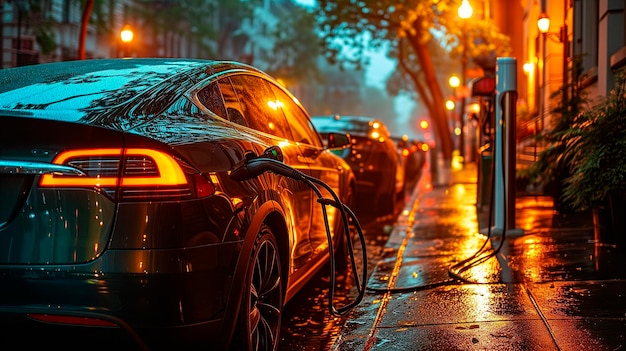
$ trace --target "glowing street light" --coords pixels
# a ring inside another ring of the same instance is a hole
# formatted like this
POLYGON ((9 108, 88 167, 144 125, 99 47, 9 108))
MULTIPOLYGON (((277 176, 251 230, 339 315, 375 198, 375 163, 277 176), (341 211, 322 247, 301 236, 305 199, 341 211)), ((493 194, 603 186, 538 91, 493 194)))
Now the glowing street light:
POLYGON ((123 43, 129 43, 133 40, 134 34, 131 27, 129 25, 125 25, 121 31, 120 34, 120 38, 123 43))
MULTIPOLYGON (((466 73, 468 60, 467 53, 467 39, 466 20, 472 16, 473 10, 468 0, 462 0, 457 12, 462 21, 462 34, 461 43, 462 47, 461 66, 461 78, 460 85, 465 86, 466 82, 466 73)), ((461 98, 460 111, 460 119, 459 148, 460 148, 459 153, 462 161, 464 159, 465 153, 464 148, 465 150, 464 131, 463 133, 464 125, 465 103, 465 97, 464 94, 461 98)))
POLYGON ((455 109, 455 102, 451 99, 449 99, 445 101, 445 108, 449 111, 451 111, 455 109))
POLYGON ((429 125, 429 122, 427 120, 423 119, 421 121, 420 119, 419 125, 421 129, 428 129, 429 125))
POLYGON ((541 13, 537 21, 537 25, 539 30, 542 34, 548 33, 550 25, 550 21, 549 16, 545 13, 541 13))
POLYGON ((455 75, 454 75, 450 77, 448 81, 449 85, 453 88, 457 88, 459 87, 461 82, 459 77, 455 75))
POLYGON ((473 10, 470 4, 469 5, 469 0, 463 0, 461 4, 458 9, 458 16, 463 19, 467 19, 471 17, 473 13, 473 10))

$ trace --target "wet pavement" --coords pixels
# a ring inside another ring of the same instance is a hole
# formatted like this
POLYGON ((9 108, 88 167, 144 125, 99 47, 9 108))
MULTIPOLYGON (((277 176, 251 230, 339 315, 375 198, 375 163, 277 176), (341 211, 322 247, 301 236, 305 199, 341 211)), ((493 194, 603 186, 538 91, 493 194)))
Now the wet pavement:
POLYGON ((490 208, 477 209, 477 165, 470 163, 457 170, 442 168, 433 180, 428 171, 424 173, 404 211, 394 224, 385 247, 371 273, 365 298, 347 317, 330 350, 622 350, 626 348, 626 253, 612 245, 595 241, 592 217, 590 213, 570 215, 555 213, 551 197, 525 195, 516 198, 515 230, 499 230, 490 226, 490 208))
MULTIPOLYGON (((278 351, 312 351, 329 350, 339 335, 348 316, 336 316, 331 314, 329 308, 329 266, 324 266, 306 286, 294 296, 284 309, 282 326, 280 334, 281 340, 278 347, 278 351)), ((373 272, 376 264, 381 256, 395 220, 392 216, 377 217, 373 214, 360 214, 358 217, 367 246, 368 272, 373 272)), ((334 292, 334 302, 336 306, 343 306, 354 301, 356 294, 352 277, 340 272, 337 276, 337 287, 334 292)), ((358 251, 355 255, 358 262, 361 256, 358 251)))

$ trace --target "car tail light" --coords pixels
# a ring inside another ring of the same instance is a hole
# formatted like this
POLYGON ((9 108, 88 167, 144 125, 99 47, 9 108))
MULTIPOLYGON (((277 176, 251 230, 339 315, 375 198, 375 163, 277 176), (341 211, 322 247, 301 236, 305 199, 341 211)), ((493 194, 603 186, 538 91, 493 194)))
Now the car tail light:
POLYGON ((183 163, 179 162, 170 155, 158 150, 143 148, 99 148, 90 149, 67 150, 57 155, 53 161, 54 164, 69 166, 80 170, 85 174, 80 176, 54 173, 42 175, 40 183, 40 187, 71 188, 94 188, 102 190, 114 199, 130 201, 163 200, 178 200, 209 196, 216 190, 212 182, 183 163))
POLYGON ((30 313, 26 315, 32 319, 42 322, 49 323, 71 325, 83 326, 102 327, 120 327, 112 321, 96 318, 77 316, 62 315, 48 314, 30 313))

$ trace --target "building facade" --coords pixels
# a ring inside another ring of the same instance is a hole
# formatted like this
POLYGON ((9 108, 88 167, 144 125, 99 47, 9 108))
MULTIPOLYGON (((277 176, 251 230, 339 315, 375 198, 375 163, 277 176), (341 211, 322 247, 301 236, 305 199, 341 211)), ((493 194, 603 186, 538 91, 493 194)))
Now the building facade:
POLYGON ((84 42, 84 58, 133 57, 186 57, 230 59, 252 64, 262 69, 269 67, 274 51, 274 30, 281 15, 296 5, 290 0, 264 0, 227 2, 216 0, 179 1, 165 0, 153 1, 123 0, 95 1, 49 0, 0 0, 0 27, 2 50, 0 68, 56 61, 74 60, 81 58, 79 51, 81 41, 82 19, 87 3, 92 3, 84 42), (123 43, 119 35, 126 28, 134 33, 132 40, 123 43))
POLYGON ((523 73, 526 84, 526 101, 533 117, 532 122, 542 129, 550 127, 554 122, 550 113, 553 106, 551 95, 572 79, 570 72, 573 60, 581 60, 585 89, 592 102, 598 97, 606 95, 614 86, 616 73, 624 68, 626 61, 625 23, 624 0, 523 0, 521 2, 523 10, 524 46, 521 64, 525 67, 523 73), (538 22, 541 17, 549 19, 549 26, 543 34, 538 27, 538 22))

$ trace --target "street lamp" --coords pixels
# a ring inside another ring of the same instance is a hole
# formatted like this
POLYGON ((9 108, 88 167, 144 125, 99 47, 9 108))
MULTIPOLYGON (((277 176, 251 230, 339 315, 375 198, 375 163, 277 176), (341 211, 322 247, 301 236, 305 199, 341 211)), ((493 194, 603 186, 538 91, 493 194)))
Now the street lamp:
POLYGON ((120 34, 120 38, 122 42, 127 44, 128 43, 132 42, 134 35, 134 34, 131 27, 129 25, 125 25, 121 31, 120 34))
POLYGON ((448 82, 451 87, 456 89, 457 88, 461 85, 460 84, 461 81, 459 77, 455 75, 453 75, 449 78, 448 82))
MULTIPOLYGON (((540 108, 541 124, 542 131, 544 127, 546 83, 547 82, 546 78, 547 74, 546 68, 547 54, 547 39, 551 39, 555 42, 563 44, 562 80, 563 87, 565 87, 567 83, 567 77, 568 57, 567 52, 568 48, 567 31, 567 24, 565 20, 560 28, 559 32, 550 32, 550 19, 546 12, 542 12, 537 20, 537 26, 539 31, 542 35, 542 49, 543 53, 542 58, 542 79, 540 108)), ((564 88, 564 94, 568 91, 564 88)), ((567 99, 565 95, 563 99, 567 99)))
POLYGON ((127 24, 126 23, 120 32, 120 40, 121 42, 119 47, 121 52, 122 57, 126 56, 130 56, 130 46, 132 42, 134 37, 134 33, 131 26, 127 24))
MULTIPOLYGON (((466 20, 472 16, 473 10, 468 0, 463 0, 457 11, 458 15, 461 19, 462 23, 462 30, 461 43, 462 47, 461 64, 461 79, 460 84, 464 87, 466 83, 466 73, 468 60, 467 53, 467 39, 466 20)), ((465 89, 463 89, 463 94, 460 98, 460 140, 459 138, 460 148, 459 152, 461 160, 464 160, 465 153, 464 126, 465 104, 465 89)))
POLYGON ((463 19, 467 19, 471 17, 473 12, 473 10, 470 4, 469 5, 469 0, 462 0, 462 2, 458 9, 458 13, 459 17, 463 19))

